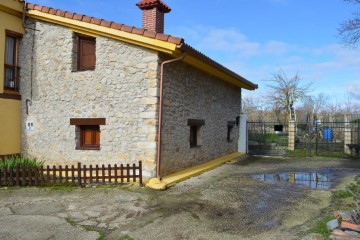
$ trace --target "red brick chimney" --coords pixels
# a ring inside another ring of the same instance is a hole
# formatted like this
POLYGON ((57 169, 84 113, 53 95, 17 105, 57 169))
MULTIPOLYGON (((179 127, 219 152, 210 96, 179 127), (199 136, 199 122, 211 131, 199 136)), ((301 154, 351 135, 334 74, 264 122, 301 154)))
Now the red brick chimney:
POLYGON ((141 0, 143 1, 137 3, 136 5, 142 10, 143 10, 142 23, 142 27, 147 30, 152 31, 159 33, 164 33, 164 14, 170 12, 171 8, 169 7, 164 3, 160 0, 141 0))

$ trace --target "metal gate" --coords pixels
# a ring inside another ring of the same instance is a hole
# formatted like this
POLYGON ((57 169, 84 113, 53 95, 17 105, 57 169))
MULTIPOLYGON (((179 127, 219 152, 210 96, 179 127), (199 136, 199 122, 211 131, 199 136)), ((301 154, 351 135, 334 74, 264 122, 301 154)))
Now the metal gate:
POLYGON ((358 119, 353 121, 331 122, 317 122, 310 124, 306 122, 293 123, 295 127, 289 127, 289 123, 265 122, 247 122, 248 138, 248 144, 249 154, 258 155, 280 156, 299 157, 311 157, 315 156, 334 157, 340 158, 349 157, 359 158, 360 128, 358 119))

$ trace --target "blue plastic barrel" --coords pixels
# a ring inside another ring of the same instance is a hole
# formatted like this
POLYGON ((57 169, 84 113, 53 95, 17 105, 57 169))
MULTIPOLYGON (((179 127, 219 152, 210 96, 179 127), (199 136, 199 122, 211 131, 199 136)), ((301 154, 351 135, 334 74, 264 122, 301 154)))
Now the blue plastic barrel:
POLYGON ((324 131, 324 140, 326 140, 331 141, 333 138, 333 133, 331 128, 325 128, 324 131))
POLYGON ((328 140, 328 131, 329 133, 328 128, 325 128, 323 134, 323 136, 324 140, 328 140))

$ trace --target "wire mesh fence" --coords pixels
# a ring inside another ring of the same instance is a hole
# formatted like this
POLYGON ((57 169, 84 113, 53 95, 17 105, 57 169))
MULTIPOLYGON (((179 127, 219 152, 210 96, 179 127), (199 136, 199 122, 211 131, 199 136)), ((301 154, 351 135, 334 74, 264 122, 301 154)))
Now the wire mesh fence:
POLYGON ((248 132, 248 148, 250 154, 259 155, 275 155, 299 157, 311 157, 315 156, 334 157, 338 157, 343 158, 348 157, 359 158, 360 128, 359 120, 345 119, 345 121, 335 122, 316 122, 312 123, 306 122, 300 122, 294 123, 293 128, 288 125, 292 123, 262 122, 248 122, 247 128, 248 132))

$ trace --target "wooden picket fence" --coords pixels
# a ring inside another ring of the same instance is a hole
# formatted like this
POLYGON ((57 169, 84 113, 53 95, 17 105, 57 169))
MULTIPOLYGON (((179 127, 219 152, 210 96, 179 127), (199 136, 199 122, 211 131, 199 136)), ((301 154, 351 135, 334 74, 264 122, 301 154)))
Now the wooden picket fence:
POLYGON ((115 164, 114 166, 110 165, 90 165, 88 166, 78 163, 76 168, 74 165, 70 166, 49 166, 37 168, 28 168, 19 166, 18 164, 16 168, 0 169, 0 186, 36 186, 59 185, 65 184, 66 185, 76 185, 80 186, 96 184, 113 184, 137 182, 141 185, 143 184, 142 175, 142 163, 140 160, 138 165, 134 164, 119 165, 115 164))

